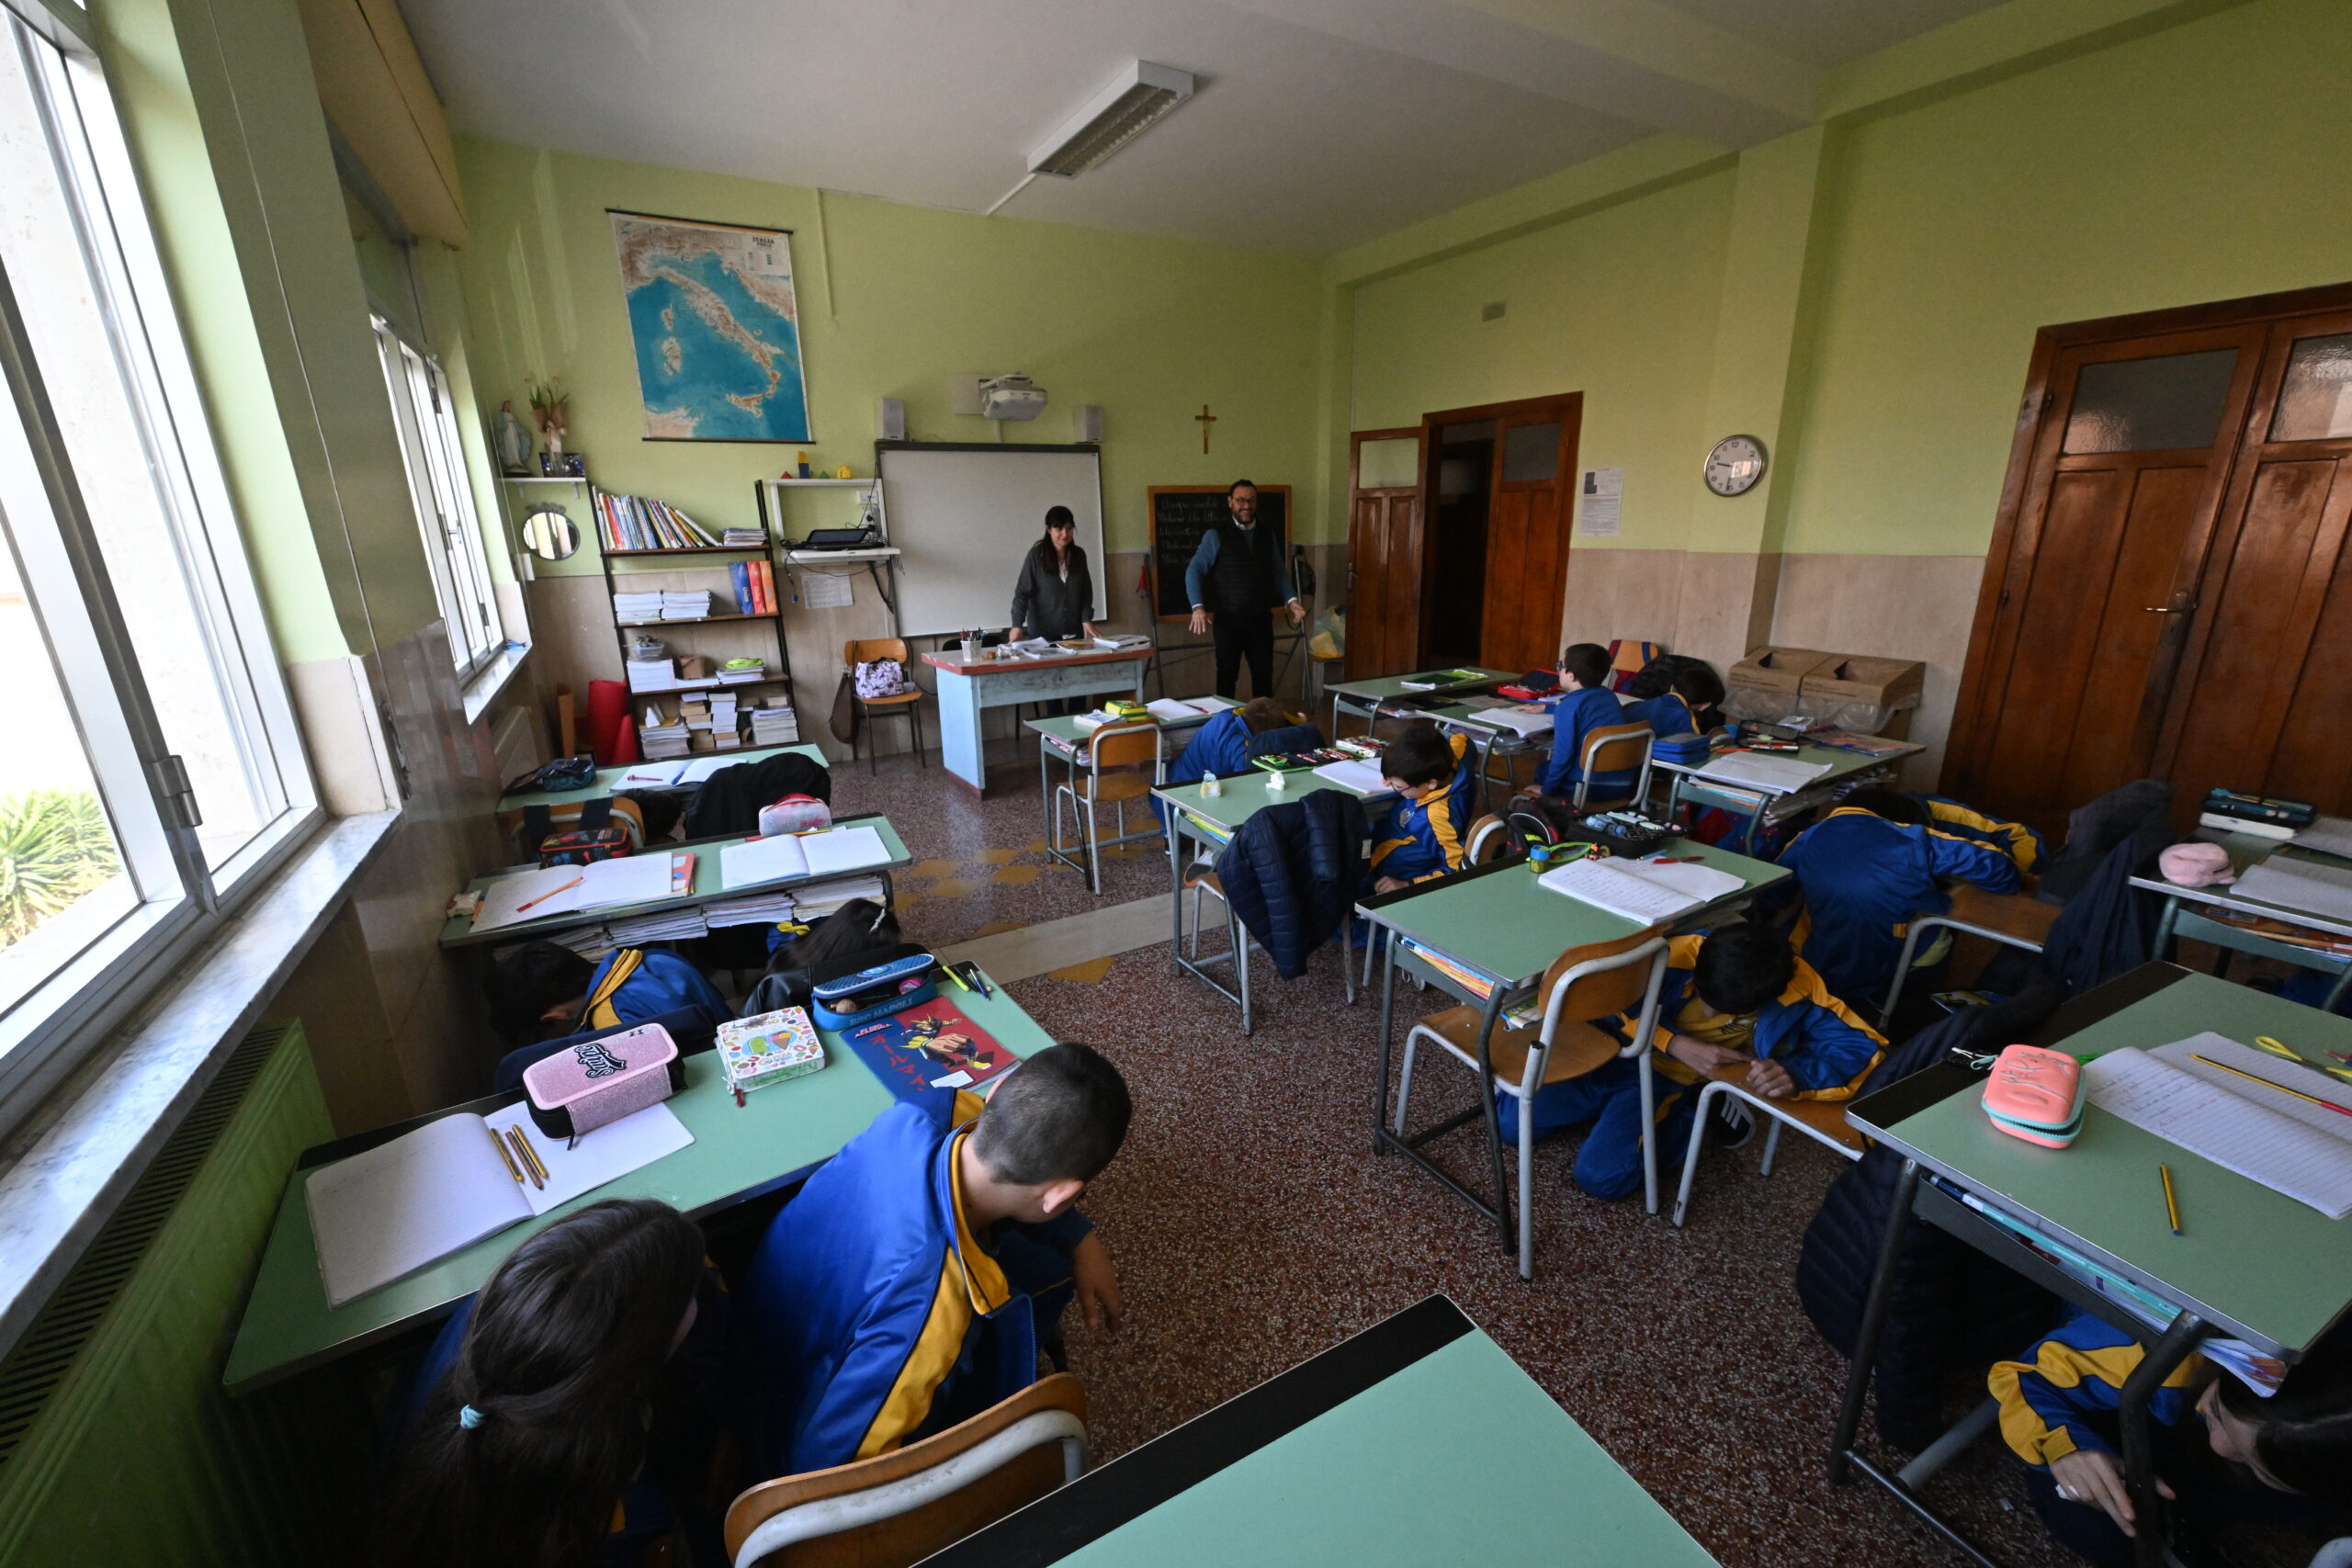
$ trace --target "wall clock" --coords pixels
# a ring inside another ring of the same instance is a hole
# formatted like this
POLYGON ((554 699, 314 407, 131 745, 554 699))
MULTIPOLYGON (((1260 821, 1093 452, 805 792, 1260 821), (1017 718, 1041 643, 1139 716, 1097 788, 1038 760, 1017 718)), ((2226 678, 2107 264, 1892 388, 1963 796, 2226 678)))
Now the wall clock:
POLYGON ((1746 493, 1760 480, 1766 470, 1768 457, 1761 440, 1749 435, 1740 434, 1724 437, 1712 448, 1703 469, 1707 487, 1718 496, 1732 497, 1746 493))

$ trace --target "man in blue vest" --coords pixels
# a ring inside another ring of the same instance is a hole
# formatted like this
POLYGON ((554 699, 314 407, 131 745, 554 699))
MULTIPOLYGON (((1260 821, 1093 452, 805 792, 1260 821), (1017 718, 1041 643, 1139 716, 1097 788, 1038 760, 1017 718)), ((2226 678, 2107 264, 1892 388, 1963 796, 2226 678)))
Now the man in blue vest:
POLYGON ((1246 479, 1228 487, 1228 517, 1216 523, 1204 536, 1184 573, 1191 611, 1189 628, 1195 636, 1210 632, 1213 618, 1216 694, 1235 697, 1242 659, 1248 659, 1255 695, 1272 695, 1273 683, 1272 610, 1283 607, 1294 627, 1302 624, 1306 614, 1294 589, 1283 540, 1275 530, 1257 526, 1258 491, 1246 479))

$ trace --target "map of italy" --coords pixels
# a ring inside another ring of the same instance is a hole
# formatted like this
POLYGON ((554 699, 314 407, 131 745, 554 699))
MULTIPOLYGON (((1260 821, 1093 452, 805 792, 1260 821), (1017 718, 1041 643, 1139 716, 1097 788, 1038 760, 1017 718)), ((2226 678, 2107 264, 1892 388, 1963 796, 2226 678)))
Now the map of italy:
POLYGON ((810 440, 787 232, 611 213, 635 349, 647 439, 810 440))

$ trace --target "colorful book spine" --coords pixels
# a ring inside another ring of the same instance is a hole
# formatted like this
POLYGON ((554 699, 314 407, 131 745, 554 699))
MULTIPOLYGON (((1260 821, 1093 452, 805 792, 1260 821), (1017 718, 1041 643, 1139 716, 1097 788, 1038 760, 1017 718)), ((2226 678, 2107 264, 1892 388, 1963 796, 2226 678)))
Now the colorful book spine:
POLYGON ((750 581, 750 575, 746 563, 737 562, 729 565, 729 572, 739 613, 750 615, 754 612, 754 602, 750 581))

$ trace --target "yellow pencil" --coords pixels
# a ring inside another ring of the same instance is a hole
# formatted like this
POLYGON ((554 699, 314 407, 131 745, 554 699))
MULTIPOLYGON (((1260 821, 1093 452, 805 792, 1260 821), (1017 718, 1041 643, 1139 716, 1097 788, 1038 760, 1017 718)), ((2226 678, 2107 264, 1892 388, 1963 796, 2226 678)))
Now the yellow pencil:
POLYGON ((2177 1235, 2182 1234, 2179 1215, 2174 1186, 2168 1164, 2160 1163, 2159 1168, 2168 1214, 2171 1233, 2177 1235))
POLYGON ((2302 1100, 2341 1115, 2352 1117, 2352 1110, 2330 1100, 2289 1087, 2264 1077, 2220 1062, 2200 1054, 2191 1053, 2192 1059, 2302 1100))
POLYGON ((551 1180, 551 1176, 526 1131, 518 1125, 514 1130, 526 1155, 542 1180, 551 1180))
POLYGON ((495 1131, 491 1131, 490 1134, 513 1179, 520 1185, 526 1178, 518 1168, 507 1145, 495 1131))
POLYGON ((514 1145, 515 1152, 521 1158, 535 1188, 543 1190, 545 1183, 537 1162, 531 1156, 528 1145, 524 1139, 518 1129, 509 1129, 505 1136, 514 1145))
POLYGON ((556 896, 583 883, 585 879, 584 874, 569 882, 516 906, 516 914, 525 912, 556 896))

